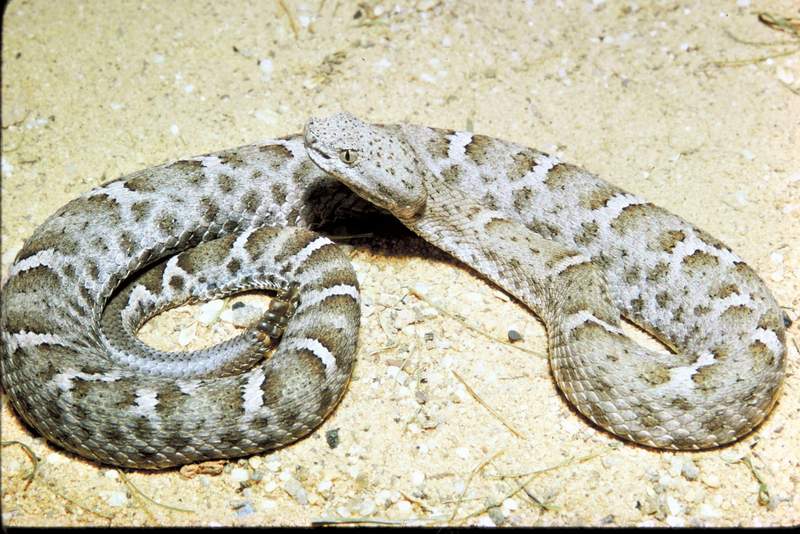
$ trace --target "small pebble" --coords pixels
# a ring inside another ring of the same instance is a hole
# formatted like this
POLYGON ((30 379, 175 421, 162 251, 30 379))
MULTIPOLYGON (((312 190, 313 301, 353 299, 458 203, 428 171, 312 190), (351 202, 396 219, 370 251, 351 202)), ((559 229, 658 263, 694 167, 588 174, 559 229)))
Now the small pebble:
POLYGON ((257 469, 261 466, 263 461, 261 457, 255 456, 253 456, 248 459, 248 463, 253 469, 257 469))
POLYGON ((511 498, 506 498, 502 504, 502 508, 503 512, 507 515, 514 511, 516 511, 519 507, 519 503, 515 499, 511 498))
POLYGON ((485 527, 493 527, 498 526, 489 515, 481 515, 477 520, 475 524, 476 526, 485 527))
POLYGON ((234 482, 238 482, 240 483, 245 481, 249 479, 249 472, 245 469, 238 467, 236 467, 231 470, 230 474, 231 478, 234 482))
POLYGON ((726 450, 720 454, 720 458, 727 463, 736 463, 742 460, 744 456, 742 453, 734 450, 726 450))
POLYGON ((505 522, 505 517, 502 511, 499 507, 493 507, 488 510, 488 514, 492 521, 495 525, 500 526, 505 522))
POLYGON ((215 322, 219 317, 219 315, 224 306, 224 300, 217 299, 208 302, 201 305, 197 317, 198 321, 207 326, 215 322))
POLYGON ((718 476, 712 473, 702 475, 701 481, 707 486, 713 488, 720 488, 721 482, 718 476))
POLYGON ((120 491, 115 491, 109 493, 106 498, 109 505, 115 507, 119 507, 124 506, 127 502, 127 497, 125 493, 120 491))
POLYGON ((676 476, 680 475, 683 463, 681 458, 677 457, 672 457, 670 460, 670 473, 672 476, 676 476))
POLYGON ((518 331, 511 329, 509 329, 507 335, 510 342, 514 342, 522 340, 522 336, 521 335, 518 331))
POLYGON ((272 472, 278 472, 280 469, 280 461, 276 459, 274 459, 269 461, 266 465, 267 469, 272 472))
POLYGON ((182 329, 179 333, 178 338, 178 342, 180 346, 185 347, 196 337, 196 325, 193 324, 189 326, 182 329))
POLYGON ((404 514, 410 513, 412 511, 412 507, 411 503, 405 500, 400 500, 402 501, 397 502, 397 507, 400 512, 404 514))
POLYGON ((685 518, 678 516, 668 515, 665 521, 671 527, 681 527, 685 526, 685 518))
POLYGON ((105 472, 105 477, 112 480, 116 480, 119 479, 119 472, 113 469, 110 469, 105 472))
POLYGON ((67 459, 59 453, 52 453, 47 456, 47 463, 50 463, 54 465, 62 465, 67 463, 67 459))
POLYGON ((284 482, 283 488, 298 504, 303 505, 308 505, 308 497, 306 491, 302 486, 295 478, 290 478, 284 482))
POLYGON ((721 517, 722 514, 715 508, 708 504, 702 504, 699 508, 698 512, 700 516, 705 519, 712 519, 721 517))
POLYGON ((425 477, 424 473, 418 471, 411 474, 411 481, 414 486, 419 486, 423 485, 425 481, 425 477))
POLYGON ((681 473, 683 477, 687 480, 692 481, 697 480, 700 472, 696 464, 692 460, 688 459, 684 461, 681 469, 681 473))
POLYGON ((339 434, 339 428, 326 431, 325 435, 326 441, 328 445, 332 450, 338 447, 340 441, 339 434))
POLYGON ((234 509, 236 510, 236 515, 240 518, 248 516, 254 513, 253 505, 248 501, 244 501, 238 505, 234 505, 234 509))
POLYGON ((255 322, 264 314, 265 310, 259 307, 251 305, 245 305, 231 309, 231 323, 238 327, 247 327, 255 322))
POLYGON ((683 514, 684 508, 682 504, 673 496, 669 495, 666 499, 668 509, 671 515, 676 516, 683 514))
POLYGON ((375 503, 371 500, 365 500, 359 508, 359 512, 361 516, 369 516, 375 513, 376 509, 375 503))

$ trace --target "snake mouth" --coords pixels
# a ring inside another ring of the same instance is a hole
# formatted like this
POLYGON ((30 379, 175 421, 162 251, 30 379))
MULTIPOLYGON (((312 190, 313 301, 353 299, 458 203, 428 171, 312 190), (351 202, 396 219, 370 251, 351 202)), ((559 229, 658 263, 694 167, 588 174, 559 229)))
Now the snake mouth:
POLYGON ((312 156, 312 160, 314 159, 313 156, 317 156, 322 159, 327 160, 331 159, 331 156, 323 152, 307 141, 306 142, 306 149, 310 152, 312 156))
POLYGON ((304 145, 312 158, 313 161, 315 155, 324 160, 328 160, 332 157, 319 149, 318 138, 310 131, 310 127, 313 120, 307 123, 303 132, 304 145))

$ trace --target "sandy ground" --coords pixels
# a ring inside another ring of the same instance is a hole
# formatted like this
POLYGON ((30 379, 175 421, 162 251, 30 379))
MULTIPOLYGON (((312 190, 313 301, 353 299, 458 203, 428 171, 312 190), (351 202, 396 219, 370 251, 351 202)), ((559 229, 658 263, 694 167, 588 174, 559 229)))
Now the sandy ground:
MULTIPOLYGON (((35 479, 26 481, 32 463, 18 444, 2 449, 2 520, 5 525, 306 525, 313 521, 352 518, 408 524, 551 525, 788 525, 800 522, 800 410, 797 342, 800 308, 800 44, 757 21, 756 11, 800 17, 794 1, 613 1, 499 2, 422 0, 394 2, 286 1, 291 17, 275 2, 116 1, 12 1, 3 21, 2 267, 5 274, 23 240, 53 211, 79 193, 116 176, 162 162, 298 131, 307 117, 345 109, 376 122, 411 122, 478 131, 554 152, 690 220, 729 244, 762 275, 795 324, 789 331, 787 377, 779 404, 760 429, 731 447, 700 453, 659 452, 626 444, 592 426, 568 406, 549 376, 542 328, 536 318, 468 270, 409 235, 351 242, 351 254, 362 281, 364 313, 358 364, 348 392, 334 415, 312 436, 282 450, 227 464, 221 473, 184 478, 177 472, 118 472, 66 454, 25 430, 4 399, 2 406, 2 439, 23 441, 41 460, 35 479), (792 51, 771 59, 724 66, 711 64, 792 51), (525 340, 512 347, 501 342, 509 328, 518 330, 525 340), (795 43, 760 47, 743 41, 795 43), (464 384, 497 413, 490 414, 464 384)), ((207 342, 226 328, 195 326, 197 310, 186 309, 156 320, 150 335, 175 348, 195 333, 207 342)))

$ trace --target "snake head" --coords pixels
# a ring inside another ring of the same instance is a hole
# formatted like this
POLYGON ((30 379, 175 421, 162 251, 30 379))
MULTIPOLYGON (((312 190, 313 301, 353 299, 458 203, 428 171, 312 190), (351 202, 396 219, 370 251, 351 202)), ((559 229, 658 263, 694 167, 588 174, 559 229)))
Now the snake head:
POLYGON ((334 176, 360 196, 379 207, 386 209, 401 220, 411 220, 420 215, 425 206, 427 194, 423 181, 424 171, 416 154, 401 132, 390 127, 368 124, 348 113, 339 113, 326 118, 312 118, 307 122, 304 132, 305 146, 310 158, 324 171, 334 176))

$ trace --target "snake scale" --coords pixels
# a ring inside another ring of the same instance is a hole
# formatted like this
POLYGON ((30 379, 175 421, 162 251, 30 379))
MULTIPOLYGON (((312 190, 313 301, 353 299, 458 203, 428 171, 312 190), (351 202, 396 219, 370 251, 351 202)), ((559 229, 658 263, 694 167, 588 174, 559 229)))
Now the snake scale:
POLYGON ((346 388, 355 359, 359 314, 358 282, 347 258, 330 240, 311 231, 324 221, 378 211, 390 212, 414 232, 485 276, 531 309, 545 323, 552 373, 563 395, 588 419, 619 437, 659 449, 703 449, 732 442, 758 426, 775 404, 783 379, 786 353, 783 315, 759 276, 720 241, 676 216, 551 155, 513 143, 476 134, 411 125, 372 125, 343 112, 325 119, 311 119, 300 134, 152 167, 105 184, 66 204, 39 227, 19 251, 2 294, 2 384, 16 411, 48 440, 96 462, 151 470, 209 459, 241 456, 285 445, 311 432, 334 408, 346 388), (136 339, 136 330, 149 318, 172 306, 254 288, 276 294, 264 316, 239 336, 210 348, 186 353, 159 352, 136 339), (671 353, 648 351, 625 336, 620 327, 622 315, 663 341, 671 353))

